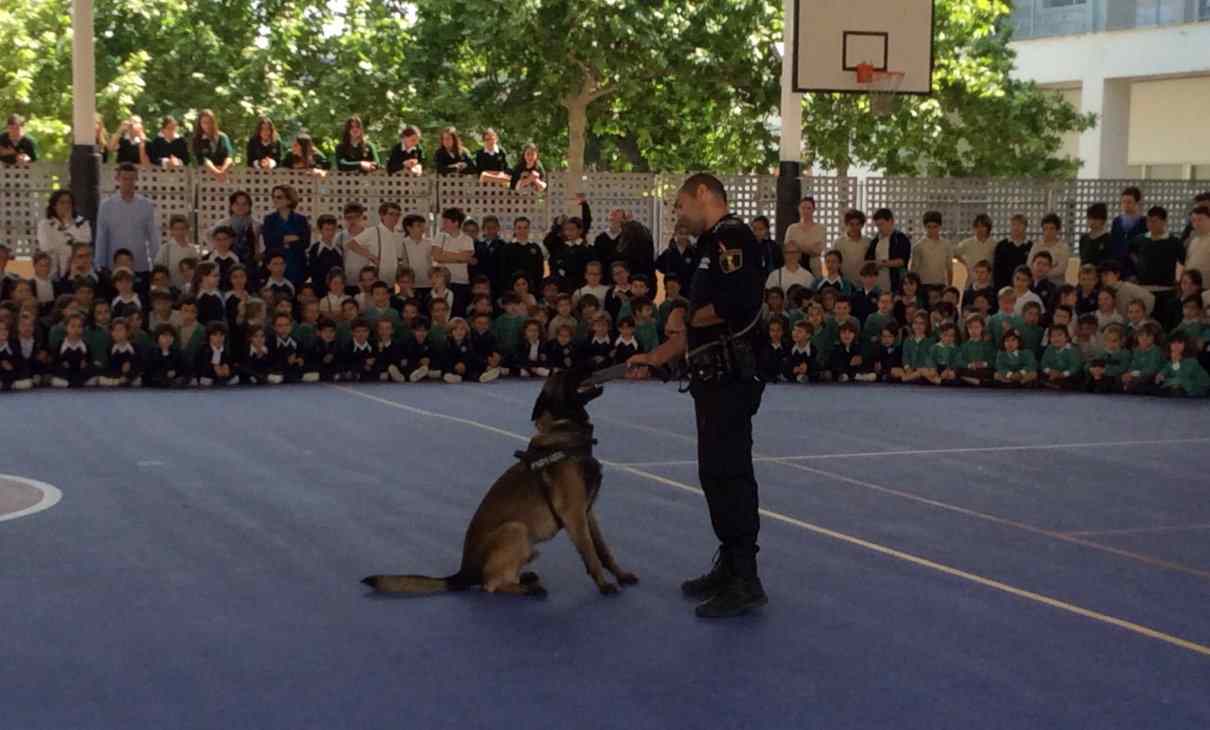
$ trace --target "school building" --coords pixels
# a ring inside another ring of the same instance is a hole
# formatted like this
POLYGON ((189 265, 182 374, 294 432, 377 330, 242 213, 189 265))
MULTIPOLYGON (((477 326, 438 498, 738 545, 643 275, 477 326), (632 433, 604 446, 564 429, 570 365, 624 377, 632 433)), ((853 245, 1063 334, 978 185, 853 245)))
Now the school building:
POLYGON ((1081 178, 1210 179, 1210 0, 1016 0, 1013 17, 1017 76, 1056 90, 1083 111, 1097 114, 1097 125, 1083 134, 1070 134, 1063 151, 1082 160, 1081 178))

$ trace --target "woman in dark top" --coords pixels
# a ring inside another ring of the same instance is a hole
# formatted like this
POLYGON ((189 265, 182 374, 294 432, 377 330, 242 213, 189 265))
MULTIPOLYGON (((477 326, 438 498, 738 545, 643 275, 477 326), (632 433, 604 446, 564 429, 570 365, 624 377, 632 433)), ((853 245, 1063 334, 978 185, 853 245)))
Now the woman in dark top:
POLYGON ((247 143, 246 150, 246 159, 248 167, 271 171, 282 163, 282 145, 276 129, 272 121, 267 116, 260 116, 257 121, 256 130, 247 143))
POLYGON ((264 246, 264 257, 266 262, 272 252, 279 251, 284 253, 286 260, 285 277, 297 288, 301 288, 306 278, 306 252, 310 244, 310 226, 307 218, 295 210, 298 204, 298 195, 292 187, 284 185, 274 186, 272 193, 272 201, 276 211, 265 217, 262 227, 262 238, 264 246))
POLYGON ((283 168, 295 170, 310 170, 317 174, 325 174, 329 168, 328 160, 315 147, 311 136, 305 132, 301 132, 296 137, 292 145, 291 151, 287 154, 283 163, 283 168))
POLYGON ((248 269, 253 282, 259 278, 260 248, 258 244, 258 229, 252 214, 253 201, 249 193, 239 190, 229 195, 229 219, 224 223, 235 231, 235 240, 231 249, 248 269))
POLYGON ((147 152, 150 164, 164 169, 181 168, 189 165, 191 160, 189 146, 186 140, 178 134, 179 125, 173 116, 166 116, 162 119, 160 131, 156 138, 147 144, 147 152))
POLYGON ((469 174, 474 172, 474 168, 469 156, 465 149, 455 128, 449 127, 442 130, 440 137, 440 146, 435 155, 435 163, 438 174, 446 175, 453 174, 469 174))
POLYGON ((381 166, 381 162, 379 154, 373 143, 365 139, 363 124, 359 116, 354 115, 347 120, 344 126, 341 142, 337 148, 336 154, 338 170, 344 172, 354 172, 358 171, 366 173, 377 171, 381 166))
POLYGON ((388 173, 394 175, 402 171, 409 175, 416 176, 423 174, 424 153, 420 145, 420 131, 412 125, 406 125, 401 132, 400 142, 392 148, 387 166, 388 173))
POLYGON ((228 136, 220 130, 215 114, 212 110, 202 109, 198 114, 192 141, 192 153, 198 165, 221 180, 225 178, 225 173, 234 163, 232 146, 228 136))
POLYGON ((511 185, 512 189, 517 190, 531 189, 539 192, 545 190, 547 186, 544 169, 541 164, 538 147, 532 143, 527 143, 523 149, 522 158, 512 172, 511 185))
POLYGON ((144 127, 141 117, 133 115, 122 123, 111 139, 109 147, 110 151, 115 153, 115 160, 117 164, 128 163, 139 165, 149 165, 144 127))

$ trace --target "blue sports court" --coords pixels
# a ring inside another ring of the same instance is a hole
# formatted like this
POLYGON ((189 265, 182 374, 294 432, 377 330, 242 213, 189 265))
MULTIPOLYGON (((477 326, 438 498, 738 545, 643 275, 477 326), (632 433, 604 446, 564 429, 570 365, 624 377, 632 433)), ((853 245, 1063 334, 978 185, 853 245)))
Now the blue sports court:
POLYGON ((612 598, 598 595, 565 535, 547 543, 534 567, 551 593, 544 601, 470 592, 422 598, 374 597, 357 581, 372 572, 450 573, 457 565, 464 528, 481 496, 526 438, 537 383, 510 381, 484 386, 312 386, 206 392, 77 392, 6 396, 0 472, 53 485, 63 499, 44 511, 0 523, 0 703, 6 728, 25 730, 80 728, 693 728, 1193 728, 1210 726, 1210 455, 1205 402, 868 386, 770 386, 756 424, 762 506, 761 565, 771 604, 759 614, 723 624, 698 621, 678 584, 708 567, 714 544, 696 474, 691 400, 667 384, 614 383, 590 406, 607 469, 597 512, 614 553, 642 582, 612 598))

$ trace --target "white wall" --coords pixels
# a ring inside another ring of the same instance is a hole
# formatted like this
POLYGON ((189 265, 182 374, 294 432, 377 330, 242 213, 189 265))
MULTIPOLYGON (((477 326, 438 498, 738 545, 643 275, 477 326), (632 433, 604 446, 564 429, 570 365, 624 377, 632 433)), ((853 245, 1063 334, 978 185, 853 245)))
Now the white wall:
MULTIPOLYGON (((1131 165, 1159 165, 1210 164, 1210 75, 1194 78, 1139 82, 1132 84, 1129 123, 1129 161, 1131 165)), ((1210 49, 1204 49, 1204 53, 1210 56, 1210 49)))

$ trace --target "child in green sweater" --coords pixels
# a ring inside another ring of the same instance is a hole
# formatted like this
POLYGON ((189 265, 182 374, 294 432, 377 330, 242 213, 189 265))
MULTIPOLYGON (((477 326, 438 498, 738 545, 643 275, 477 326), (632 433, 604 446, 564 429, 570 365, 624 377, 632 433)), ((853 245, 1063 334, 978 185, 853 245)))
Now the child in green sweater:
POLYGON ((1185 356, 1187 343, 1187 338, 1178 334, 1172 337, 1168 344, 1169 360, 1155 378, 1164 395, 1180 397, 1205 397, 1210 390, 1210 377, 1195 358, 1185 356))
POLYGON ((1065 324, 1053 324, 1049 331, 1050 344, 1044 353, 1040 364, 1043 387, 1054 390, 1075 390, 1082 384, 1083 366, 1079 351, 1069 342, 1069 333, 1065 324))
POLYGON ((879 294, 877 311, 868 315, 863 326, 861 335, 863 346, 863 353, 868 359, 873 357, 879 348, 881 331, 886 326, 895 322, 893 311, 894 307, 894 295, 890 292, 883 292, 879 294))
POLYGON ((1142 325, 1135 334, 1136 344, 1128 369, 1121 377, 1123 392, 1135 394, 1158 394, 1158 389, 1155 384, 1155 378, 1164 365, 1164 356, 1156 344, 1159 334, 1159 328, 1155 323, 1147 322, 1142 325))
POLYGON ((988 327, 995 347, 1000 348, 1002 344, 1003 334, 1008 329, 1018 329, 1022 323, 1021 319, 1015 315, 1016 293, 1012 287, 1003 287, 998 294, 998 302, 999 310, 989 318, 988 327))
POLYGON ((1042 345, 1046 332, 1045 328, 1041 325, 1042 307, 1035 302, 1030 302, 1025 305, 1022 315, 1022 321, 1017 328, 1022 340, 1022 348, 1032 353, 1037 361, 1042 355, 1042 345))
POLYGON ((946 321, 939 326, 940 341, 931 348, 930 356, 934 364, 934 377, 928 380, 934 384, 949 385, 960 385, 959 372, 961 368, 961 353, 956 343, 957 327, 952 322, 946 321))
POLYGON ((1203 322, 1203 305, 1199 296, 1190 296, 1185 298, 1182 304, 1183 319, 1177 327, 1172 331, 1171 336, 1179 334, 1185 338, 1190 352, 1197 351, 1210 335, 1210 327, 1203 322))
POLYGON ((982 315, 972 314, 966 318, 966 341, 960 346, 960 366, 959 375, 963 382, 972 386, 986 386, 992 384, 996 357, 995 345, 985 333, 985 323, 982 315))
POLYGON ((1107 327, 1103 335, 1104 347, 1103 351, 1094 355, 1087 361, 1086 372, 1086 391, 1094 393, 1110 393, 1120 391, 1122 375, 1128 370, 1131 359, 1131 352, 1122 348, 1125 337, 1125 329, 1122 325, 1112 324, 1107 327))
POLYGON ((931 351, 935 342, 929 335, 930 318, 926 312, 919 312, 912 318, 912 333, 903 343, 902 355, 903 361, 903 371, 902 382, 909 383, 920 381, 930 382, 935 384, 941 382, 931 356, 931 351))
POLYGON ((1033 387, 1037 381, 1037 367, 1033 353, 1023 348, 1020 334, 1016 330, 1008 329, 1003 333, 1002 348, 996 357, 995 382, 1002 387, 1033 387))

